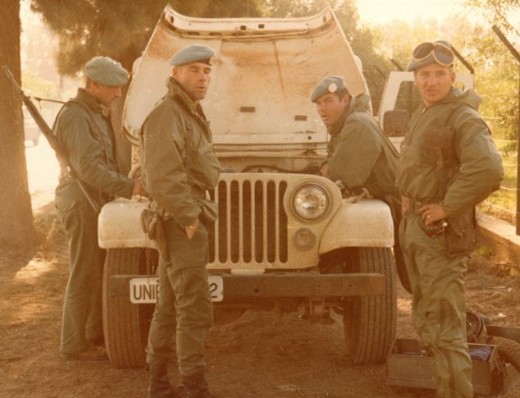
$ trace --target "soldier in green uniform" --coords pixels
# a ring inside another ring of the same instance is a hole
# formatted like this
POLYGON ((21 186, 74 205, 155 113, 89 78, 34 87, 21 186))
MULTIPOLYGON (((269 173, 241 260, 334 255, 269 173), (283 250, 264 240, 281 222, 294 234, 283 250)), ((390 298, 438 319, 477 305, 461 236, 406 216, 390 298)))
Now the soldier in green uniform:
POLYGON ((476 224, 474 207, 498 187, 503 176, 502 163, 488 127, 477 112, 481 99, 472 89, 464 92, 453 86, 455 75, 453 69, 454 55, 449 43, 442 41, 422 43, 415 48, 408 70, 414 72, 415 85, 422 98, 422 104, 412 116, 401 149, 401 155, 398 171, 398 185, 402 198, 403 219, 400 226, 401 242, 411 283, 413 295, 412 313, 414 326, 421 342, 432 355, 437 389, 436 396, 446 398, 473 398, 472 366, 466 338, 464 274, 467 256, 476 246, 476 224))
POLYGON ((340 180, 349 192, 355 194, 360 194, 364 188, 375 198, 384 199, 388 196, 398 197, 395 183, 398 154, 393 145, 384 134, 377 121, 369 112, 369 97, 365 93, 352 98, 342 77, 332 76, 324 79, 316 86, 311 95, 311 100, 316 106, 317 111, 331 136, 328 146, 327 162, 322 166, 322 173, 334 181, 340 180))
POLYGON ((147 117, 142 127, 142 165, 144 181, 152 199, 154 208, 161 215, 166 245, 166 253, 161 253, 158 271, 159 277, 159 296, 150 328, 147 360, 150 373, 148 398, 168 397, 211 398, 204 375, 205 359, 203 349, 207 333, 213 322, 213 312, 206 267, 208 260, 208 224, 214 221, 216 216, 216 207, 214 203, 206 199, 206 192, 216 187, 220 173, 220 165, 214 152, 209 124, 199 102, 205 97, 211 78, 211 66, 210 61, 214 54, 213 50, 203 45, 191 45, 181 49, 174 54, 170 62, 173 67, 167 83, 168 92, 147 117), (175 334, 178 367, 184 385, 173 389, 168 379, 167 364, 173 355, 172 340, 175 334))
POLYGON ((311 95, 311 100, 316 106, 317 112, 326 126, 331 138, 328 144, 328 153, 327 160, 322 167, 322 174, 335 182, 340 181, 347 195, 360 195, 365 189, 370 196, 385 201, 390 207, 394 221, 395 248, 394 252, 396 264, 400 279, 404 287, 409 291, 409 284, 403 257, 398 242, 397 228, 400 217, 400 202, 396 184, 396 176, 398 160, 398 152, 383 131, 377 121, 369 112, 369 95, 362 94, 355 97, 351 96, 342 77, 332 76, 325 78, 317 84, 311 95))
MULTIPOLYGON (((71 166, 92 200, 99 208, 105 203, 115 196, 129 198, 134 194, 144 194, 140 180, 135 181, 119 173, 114 156, 113 131, 108 116, 105 112, 112 100, 121 96, 121 87, 128 82, 128 73, 119 63, 107 57, 95 57, 85 65, 86 87, 78 89, 77 96, 66 103, 59 113, 54 126, 54 133, 67 154, 71 166)), ((70 272, 64 299, 60 353, 66 359, 91 360, 107 359, 106 351, 101 347, 103 340, 101 290, 105 252, 97 245, 97 213, 76 181, 62 164, 59 182, 55 194, 55 203, 60 219, 64 226, 69 240, 69 250, 70 272)))

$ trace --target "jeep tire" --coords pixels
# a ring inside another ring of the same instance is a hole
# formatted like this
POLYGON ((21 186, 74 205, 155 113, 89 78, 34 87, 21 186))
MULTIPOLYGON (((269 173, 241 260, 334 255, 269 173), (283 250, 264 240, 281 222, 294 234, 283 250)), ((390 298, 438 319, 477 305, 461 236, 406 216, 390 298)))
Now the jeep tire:
POLYGON ((105 345, 111 362, 116 368, 130 368, 143 366, 146 361, 145 351, 151 319, 154 308, 154 304, 143 304, 137 305, 131 303, 128 295, 124 296, 118 295, 113 291, 114 287, 111 281, 111 276, 124 275, 149 275, 154 273, 154 269, 157 263, 157 256, 155 251, 147 249, 131 248, 127 249, 112 249, 108 250, 105 261, 103 284, 103 321, 105 345))
POLYGON ((381 295, 362 296, 349 298, 344 309, 344 330, 347 352, 355 364, 364 364, 384 362, 395 338, 397 310, 396 281, 393 270, 393 256, 390 248, 359 248, 354 262, 351 263, 354 268, 349 272, 374 273, 380 273, 385 275, 385 293, 381 295))
POLYGON ((343 248, 327 254, 322 260, 321 269, 323 273, 379 273, 385 275, 385 293, 381 295, 356 296, 343 298, 341 306, 334 309, 343 316, 344 334, 347 352, 354 364, 361 364, 379 363, 384 361, 395 339, 397 308, 396 278, 393 270, 394 264, 391 248, 343 248))

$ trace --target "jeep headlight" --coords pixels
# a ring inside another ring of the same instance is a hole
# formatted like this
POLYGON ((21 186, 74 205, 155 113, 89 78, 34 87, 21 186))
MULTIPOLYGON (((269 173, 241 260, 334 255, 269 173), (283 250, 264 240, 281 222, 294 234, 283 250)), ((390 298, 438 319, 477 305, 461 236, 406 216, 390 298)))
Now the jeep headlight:
POLYGON ((326 190, 319 185, 311 184, 306 184, 296 189, 292 197, 292 206, 297 216, 306 221, 315 221, 323 217, 328 211, 330 207, 330 199, 326 190))

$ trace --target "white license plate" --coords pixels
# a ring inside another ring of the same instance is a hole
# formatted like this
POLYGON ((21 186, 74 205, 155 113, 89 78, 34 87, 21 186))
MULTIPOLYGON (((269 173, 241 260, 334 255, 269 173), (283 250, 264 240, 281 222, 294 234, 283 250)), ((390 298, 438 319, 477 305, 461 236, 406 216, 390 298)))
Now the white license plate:
MULTIPOLYGON (((155 303, 158 297, 159 285, 158 277, 152 277, 150 278, 144 277, 134 278, 130 279, 130 302, 134 304, 146 304, 155 303)), ((223 277, 216 275, 210 275, 209 278, 210 290, 212 301, 218 302, 223 300, 223 277)))

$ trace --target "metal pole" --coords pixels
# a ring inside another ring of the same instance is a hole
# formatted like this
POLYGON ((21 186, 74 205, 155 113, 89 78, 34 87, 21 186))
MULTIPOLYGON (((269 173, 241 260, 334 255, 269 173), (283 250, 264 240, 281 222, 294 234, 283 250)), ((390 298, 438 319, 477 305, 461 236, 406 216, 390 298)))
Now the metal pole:
POLYGON ((519 74, 518 101, 519 115, 517 119, 517 171, 516 204, 516 235, 520 235, 520 55, 513 46, 503 34, 496 25, 492 25, 492 29, 497 35, 509 50, 519 63, 519 74))

